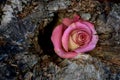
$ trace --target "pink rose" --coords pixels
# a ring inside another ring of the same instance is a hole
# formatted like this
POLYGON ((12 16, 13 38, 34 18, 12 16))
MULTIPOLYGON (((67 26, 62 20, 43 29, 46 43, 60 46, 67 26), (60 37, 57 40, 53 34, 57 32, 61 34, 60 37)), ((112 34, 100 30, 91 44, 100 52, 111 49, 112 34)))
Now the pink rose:
POLYGON ((76 16, 75 14, 73 19, 65 18, 63 19, 61 24, 55 27, 55 29, 53 31, 51 38, 52 41, 54 46, 54 49, 58 56, 60 56, 62 58, 73 58, 77 56, 79 54, 89 51, 94 49, 98 41, 98 36, 95 30, 94 25, 87 21, 85 21, 81 19, 78 18, 81 18, 77 15, 76 16))

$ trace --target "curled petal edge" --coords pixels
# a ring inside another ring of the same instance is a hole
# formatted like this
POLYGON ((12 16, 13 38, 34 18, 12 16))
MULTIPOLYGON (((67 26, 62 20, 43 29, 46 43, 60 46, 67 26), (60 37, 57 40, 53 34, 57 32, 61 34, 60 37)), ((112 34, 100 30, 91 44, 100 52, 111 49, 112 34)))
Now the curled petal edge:
POLYGON ((77 53, 81 53, 93 50, 95 48, 98 41, 98 35, 93 35, 93 36, 90 43, 85 47, 79 48, 75 50, 73 50, 77 53))
POLYGON ((89 22, 85 21, 82 23, 86 25, 89 27, 93 34, 97 34, 97 33, 93 24, 89 22))
POLYGON ((67 50, 68 52, 68 44, 70 32, 75 29, 76 29, 76 26, 73 22, 64 32, 62 38, 62 45, 66 52, 67 50))
POLYGON ((62 35, 64 28, 64 26, 62 25, 58 25, 53 31, 51 38, 52 43, 53 42, 55 53, 56 51, 56 54, 62 58, 73 58, 77 56, 78 54, 79 53, 73 52, 67 52, 63 49, 61 43, 62 45, 61 41, 62 35), (59 33, 58 34, 58 32, 59 32, 59 33), (56 35, 57 34, 59 35, 56 35))

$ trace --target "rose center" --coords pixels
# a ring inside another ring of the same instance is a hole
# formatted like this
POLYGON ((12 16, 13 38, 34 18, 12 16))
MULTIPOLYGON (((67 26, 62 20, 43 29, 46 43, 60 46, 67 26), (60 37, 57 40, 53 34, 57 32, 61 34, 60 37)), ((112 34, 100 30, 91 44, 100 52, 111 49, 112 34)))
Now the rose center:
POLYGON ((85 45, 89 42, 90 38, 88 33, 86 31, 82 30, 75 30, 71 32, 69 39, 69 45, 68 46, 69 50, 74 50, 85 45))

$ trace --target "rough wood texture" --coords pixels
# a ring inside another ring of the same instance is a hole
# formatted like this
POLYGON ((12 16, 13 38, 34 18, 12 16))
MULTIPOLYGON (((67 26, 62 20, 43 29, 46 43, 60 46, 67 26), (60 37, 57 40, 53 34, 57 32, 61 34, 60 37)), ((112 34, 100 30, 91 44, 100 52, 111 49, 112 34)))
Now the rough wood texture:
POLYGON ((120 5, 118 2, 118 4, 110 2, 111 6, 110 4, 111 9, 106 16, 104 5, 104 3, 101 3, 96 0, 39 0, 2 0, 1 4, 0 13, 0 23, 1 21, 0 28, 0 80, 119 80, 120 78, 120 51, 119 53, 120 47, 120 5), (71 17, 75 13, 76 13, 82 17, 83 19, 88 20, 93 23, 94 23, 99 36, 99 41, 96 48, 92 51, 80 56, 76 59, 62 59, 60 58, 54 53, 53 46, 50 39, 53 28, 60 22, 62 18, 67 17, 71 17))

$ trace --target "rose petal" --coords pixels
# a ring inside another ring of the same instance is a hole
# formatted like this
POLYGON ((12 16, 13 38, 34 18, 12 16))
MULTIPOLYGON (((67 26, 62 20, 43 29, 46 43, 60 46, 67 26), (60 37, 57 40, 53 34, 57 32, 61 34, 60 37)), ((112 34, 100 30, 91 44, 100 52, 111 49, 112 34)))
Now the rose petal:
POLYGON ((62 21, 63 24, 67 26, 68 26, 74 22, 78 21, 80 17, 81 16, 79 16, 76 14, 75 13, 73 19, 68 18, 64 18, 62 21))
POLYGON ((64 32, 62 38, 62 45, 65 50, 68 51, 68 44, 70 32, 75 29, 76 29, 76 25, 74 23, 70 25, 64 32))
MULTIPOLYGON (((69 38, 69 42, 68 47, 70 51, 72 51, 78 48, 80 46, 74 42, 71 36, 69 38)), ((76 35, 75 34, 75 36, 76 36, 76 35)))
POLYGON ((58 48, 62 45, 60 44, 61 42, 61 38, 63 30, 63 26, 62 25, 58 25, 53 31, 51 38, 51 39, 53 43, 54 47, 58 48), (57 34, 57 35, 56 36, 56 34, 57 34))
POLYGON ((63 49, 61 43, 62 45, 61 40, 62 34, 64 30, 64 26, 62 25, 58 25, 53 31, 51 38, 52 41, 54 46, 54 49, 57 54, 58 55, 62 58, 73 58, 78 55, 76 52, 65 52, 63 49), (56 36, 56 34, 57 34, 57 35, 56 36))
POLYGON ((88 26, 88 25, 82 23, 78 21, 78 22, 75 23, 77 27, 81 29, 82 31, 82 29, 91 35, 92 33, 89 27, 88 26))
POLYGON ((75 22, 79 20, 80 16, 79 16, 76 14, 72 15, 75 16, 73 18, 73 22, 75 22))
POLYGON ((91 50, 95 48, 98 41, 98 35, 91 35, 93 36, 90 42, 86 47, 82 47, 75 50, 74 51, 78 53, 82 52, 80 53, 85 52, 86 52, 91 50))
POLYGON ((86 21, 82 22, 82 23, 88 26, 92 32, 93 34, 97 34, 97 33, 95 29, 93 24, 89 22, 86 21))
POLYGON ((64 18, 62 21, 62 22, 64 25, 69 26, 72 22, 72 20, 68 18, 64 18))
MULTIPOLYGON (((56 48, 54 49, 58 56, 60 56, 62 58, 75 58, 78 54, 78 53, 71 51, 73 52, 66 52, 62 49, 61 48, 57 49, 56 48)), ((80 53, 79 52, 79 54, 80 54, 80 53)))

